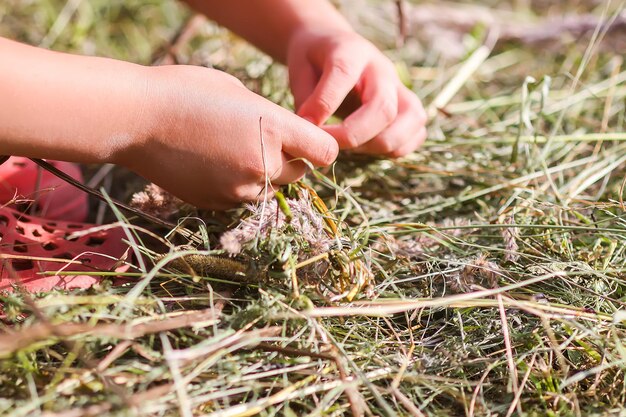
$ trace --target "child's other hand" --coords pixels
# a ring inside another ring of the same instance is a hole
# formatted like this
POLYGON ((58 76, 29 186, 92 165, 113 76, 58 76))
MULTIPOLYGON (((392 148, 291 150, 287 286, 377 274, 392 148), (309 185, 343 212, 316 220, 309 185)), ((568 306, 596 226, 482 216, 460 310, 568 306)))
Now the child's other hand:
POLYGON ((203 208, 220 209, 231 207, 242 201, 254 200, 263 196, 266 172, 274 185, 291 183, 304 175, 307 166, 301 161, 291 161, 295 158, 305 158, 317 166, 326 166, 334 161, 338 152, 336 141, 326 132, 301 118, 246 89, 238 80, 223 72, 199 67, 180 66, 146 68, 148 75, 146 102, 142 117, 147 124, 146 133, 140 141, 126 148, 117 162, 135 171, 182 199, 203 208), (259 120, 262 116, 263 148, 260 137, 259 120))
POLYGON ((356 33, 347 31, 328 33, 305 29, 295 34, 289 46, 288 59, 291 86, 298 114, 317 125, 321 126, 334 114, 351 91, 356 93, 362 104, 339 125, 327 125, 322 128, 335 137, 341 149, 353 149, 358 152, 399 157, 412 152, 422 144, 426 137, 426 114, 417 96, 402 84, 397 75, 393 64, 374 46, 356 33))

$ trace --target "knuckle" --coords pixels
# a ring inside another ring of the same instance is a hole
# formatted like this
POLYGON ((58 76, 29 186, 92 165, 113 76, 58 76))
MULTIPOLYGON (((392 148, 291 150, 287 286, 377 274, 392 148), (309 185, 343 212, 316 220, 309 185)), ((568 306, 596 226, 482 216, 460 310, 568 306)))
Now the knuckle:
POLYGON ((361 144, 358 137, 356 133, 353 128, 346 127, 345 132, 345 147, 348 149, 352 149, 357 147, 361 144))
POLYGON ((377 144, 377 148, 378 148, 380 153, 387 155, 388 154, 395 154, 393 153, 397 150, 396 147, 391 140, 387 139, 380 138, 377 144))
POLYGON ((388 154, 391 158, 398 158, 403 157, 414 152, 419 146, 419 144, 415 143, 414 143, 407 146, 405 145, 393 150, 393 151, 388 154))
POLYGON ((331 70, 340 76, 347 78, 352 75, 353 62, 342 54, 334 54, 332 58, 331 65, 331 70))
MULTIPOLYGON (((287 123, 294 117, 292 114, 287 114, 287 120, 284 119, 283 109, 277 109, 280 113, 274 115, 275 117, 269 117, 263 116, 262 124, 263 128, 263 144, 269 157, 274 149, 275 143, 279 142, 284 135, 285 125, 287 123)), ((258 152, 253 169, 253 171, 257 171, 259 169, 263 169, 263 155, 259 148, 257 148, 258 152)))
POLYGON ((328 93, 320 95, 318 102, 318 105, 324 114, 330 114, 334 112, 334 108, 332 104, 333 98, 329 93, 328 93))
POLYGON ((379 110, 385 122, 388 124, 394 120, 398 114, 398 110, 397 101, 387 97, 382 99, 379 110))
POLYGON ((398 149, 388 153, 389 157, 394 158, 399 158, 407 155, 413 151, 415 149, 398 149))
POLYGON ((265 177, 266 173, 265 168, 262 162, 263 161, 256 161, 255 163, 251 163, 248 167, 247 169, 249 176, 255 180, 259 180, 265 177))
POLYGON ((266 168, 263 162, 262 155, 253 155, 255 156, 237 169, 238 175, 232 178, 235 188, 243 188, 251 186, 249 185, 262 182, 267 173, 266 168))

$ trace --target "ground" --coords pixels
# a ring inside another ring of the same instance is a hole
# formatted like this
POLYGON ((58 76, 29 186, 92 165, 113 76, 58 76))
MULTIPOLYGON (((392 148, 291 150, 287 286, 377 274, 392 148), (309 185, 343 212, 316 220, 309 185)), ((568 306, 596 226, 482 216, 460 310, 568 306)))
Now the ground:
MULTIPOLYGON (((5 315, 0 336, 0 415, 181 415, 186 416, 313 415, 510 416, 626 415, 625 272, 626 253, 623 193, 626 156, 626 74, 623 62, 626 16, 623 3, 606 1, 420 2, 345 0, 339 4, 360 31, 388 53, 406 83, 422 98, 430 113, 429 140, 421 150, 403 159, 389 160, 342 155, 333 170, 310 174, 305 183, 284 190, 287 201, 222 214, 198 213, 186 207, 169 220, 191 217, 183 223, 193 237, 166 236, 186 250, 158 257, 156 242, 140 243, 147 265, 128 284, 113 286, 107 281, 89 290, 24 296, 18 292, 1 297, 5 315), (223 262, 224 248, 238 255, 223 262)), ((123 0, 10 0, 0 3, 0 35, 59 50, 107 56, 147 64, 166 61, 214 66, 237 75, 253 90, 287 107, 291 106, 284 69, 231 34, 194 16, 175 1, 123 0)), ((124 201, 144 186, 129 173, 113 170, 103 183, 110 194, 124 201)), ((141 226, 165 237, 168 230, 139 220, 141 226)), ((97 215, 94 207, 93 220, 115 219, 113 212, 97 215)))

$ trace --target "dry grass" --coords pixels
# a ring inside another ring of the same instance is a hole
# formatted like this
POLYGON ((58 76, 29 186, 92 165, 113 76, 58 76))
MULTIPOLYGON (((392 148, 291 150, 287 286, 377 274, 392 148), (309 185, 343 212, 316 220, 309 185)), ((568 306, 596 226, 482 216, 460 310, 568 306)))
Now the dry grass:
MULTIPOLYGON (((333 171, 311 175, 307 184, 285 190, 293 214, 311 217, 306 230, 302 220, 287 222, 282 211, 280 227, 262 227, 262 207, 215 218, 198 212, 184 223, 202 242, 162 258, 141 247, 155 263, 129 274, 130 284, 114 287, 107 283, 83 292, 41 294, 32 299, 17 294, 2 296, 5 313, 0 340, 0 414, 12 415, 207 415, 214 416, 279 415, 424 415, 511 416, 623 415, 626 390, 625 300, 626 236, 623 198, 626 155, 626 72, 615 33, 600 24, 596 32, 562 33, 540 46, 519 35, 494 44, 485 27, 472 21, 471 31, 451 25, 433 39, 432 29, 408 28, 406 43, 397 49, 395 2, 345 1, 359 27, 387 50, 401 72, 433 112, 429 141, 420 152, 398 161, 376 160, 344 155, 333 171), (233 276, 263 277, 252 282, 172 266, 168 261, 186 254, 205 259, 220 254, 219 237, 246 217, 261 230, 241 245, 237 262, 249 269, 233 276), (374 275, 352 303, 339 283, 354 284, 354 261, 374 275), (326 212, 302 191, 313 186, 330 210, 326 212), (443 56, 445 50, 463 52, 457 56, 443 56)), ((77 11, 51 40, 51 32, 65 3, 11 0, 0 5, 0 33, 38 44, 47 38, 53 48, 102 54, 148 63, 183 24, 188 12, 170 2, 89 0, 77 3, 77 11)), ((283 71, 240 41, 204 23, 174 50, 178 62, 208 63, 242 76, 250 87, 282 104, 290 105, 283 71)), ((508 23, 509 29, 566 13, 595 16, 600 23, 624 17, 623 2, 484 2, 471 16, 483 14, 508 23)), ((455 3, 431 2, 427 6, 461 8, 455 3)), ((405 17, 415 19, 415 6, 406 4, 405 17)), ((150 240, 139 229, 137 238, 150 240)))

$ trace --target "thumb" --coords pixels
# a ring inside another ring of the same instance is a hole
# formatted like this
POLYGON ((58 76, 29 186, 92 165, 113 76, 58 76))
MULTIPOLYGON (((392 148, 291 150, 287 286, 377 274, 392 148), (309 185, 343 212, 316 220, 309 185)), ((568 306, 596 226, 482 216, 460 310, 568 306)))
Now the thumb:
POLYGON ((338 155, 339 149, 337 142, 332 136, 320 128, 305 120, 295 115, 290 114, 291 118, 290 128, 283 130, 285 134, 282 141, 282 151, 296 158, 304 158, 311 162, 314 166, 327 166, 333 163, 336 159, 338 155))

